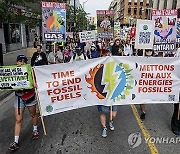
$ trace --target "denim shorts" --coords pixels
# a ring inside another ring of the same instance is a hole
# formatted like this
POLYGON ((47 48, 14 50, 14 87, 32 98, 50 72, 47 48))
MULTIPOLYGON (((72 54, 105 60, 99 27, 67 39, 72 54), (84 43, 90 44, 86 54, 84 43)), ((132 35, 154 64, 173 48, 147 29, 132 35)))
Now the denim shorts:
MULTIPOLYGON (((98 105, 97 107, 99 112, 102 113, 109 113, 110 111, 110 106, 108 106, 98 105)), ((112 106, 112 111, 117 111, 118 107, 117 109, 117 106, 113 105, 115 106, 112 106)))
MULTIPOLYGON (((29 103, 25 103, 20 97, 20 104, 19 108, 23 108, 32 106, 36 104, 37 104, 37 103, 36 99, 35 99, 29 103)), ((18 96, 15 96, 14 105, 15 108, 18 108, 18 96)))

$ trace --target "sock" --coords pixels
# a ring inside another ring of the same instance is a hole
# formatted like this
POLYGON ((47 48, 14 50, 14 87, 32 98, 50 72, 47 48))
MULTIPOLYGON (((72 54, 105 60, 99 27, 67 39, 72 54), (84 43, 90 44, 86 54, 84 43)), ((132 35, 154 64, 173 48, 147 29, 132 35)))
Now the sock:
POLYGON ((33 124, 33 131, 37 131, 37 124, 35 127, 33 124))
POLYGON ((19 136, 15 136, 14 141, 14 142, 18 143, 19 141, 19 136))

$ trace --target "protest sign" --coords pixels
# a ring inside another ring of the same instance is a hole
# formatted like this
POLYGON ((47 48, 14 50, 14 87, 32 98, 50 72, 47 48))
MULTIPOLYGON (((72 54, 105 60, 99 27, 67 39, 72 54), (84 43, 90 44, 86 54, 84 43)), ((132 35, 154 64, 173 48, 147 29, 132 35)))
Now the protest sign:
POLYGON ((178 18, 177 23, 177 39, 176 43, 179 44, 180 44, 180 18, 178 18))
POLYGON ((153 35, 154 29, 154 21, 148 20, 143 20, 137 19, 136 35, 135 38, 135 48, 138 49, 153 49, 154 33, 153 35))
POLYGON ((31 69, 30 65, 24 65, 20 67, 13 65, 15 66, 1 66, 0 69, 0 90, 14 90, 27 89, 31 89, 33 88, 32 85, 33 82, 31 73, 31 69))
POLYGON ((133 39, 135 37, 136 33, 136 27, 132 27, 130 31, 130 39, 133 39))
POLYGON ((52 41, 65 42, 66 38, 66 3, 47 2, 46 2, 42 2, 42 26, 43 40, 46 41, 52 41))
POLYGON ((66 38, 69 37, 69 38, 73 38, 73 34, 74 36, 73 32, 66 32, 66 38))
POLYGON ((42 111, 42 115, 45 116, 61 112, 84 107, 96 105, 104 105, 108 106, 115 105, 121 105, 145 103, 173 103, 178 102, 179 98, 180 74, 180 60, 179 58, 141 57, 102 57, 104 58, 93 59, 65 64, 60 64, 44 66, 39 66, 35 67, 35 73, 37 81, 39 95, 42 111))
POLYGON ((101 38, 113 38, 114 28, 114 11, 112 10, 98 10, 96 11, 97 13, 97 25, 98 37, 101 38))
POLYGON ((156 21, 155 22, 155 28, 154 32, 155 36, 154 47, 154 51, 175 51, 176 49, 176 38, 177 20, 177 10, 172 10, 169 9, 165 10, 152 10, 152 20, 156 21))
POLYGON ((89 42, 96 41, 96 32, 94 31, 85 31, 83 32, 79 32, 80 43, 81 42, 89 42))

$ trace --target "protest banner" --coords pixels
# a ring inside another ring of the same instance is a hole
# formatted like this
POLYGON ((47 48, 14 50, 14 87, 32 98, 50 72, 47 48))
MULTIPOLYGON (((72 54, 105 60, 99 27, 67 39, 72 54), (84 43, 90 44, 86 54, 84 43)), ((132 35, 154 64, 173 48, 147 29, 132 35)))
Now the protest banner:
POLYGON ((177 36, 176 34, 177 38, 176 43, 179 44, 180 44, 180 18, 178 18, 177 23, 177 36))
POLYGON ((176 49, 176 38, 177 20, 177 10, 173 10, 168 9, 164 10, 152 10, 152 20, 156 21, 155 22, 155 28, 154 32, 155 36, 154 45, 154 51, 175 51, 176 49))
POLYGON ((154 21, 148 20, 143 20, 137 19, 136 33, 135 40, 135 48, 138 49, 153 49, 154 33, 153 35, 154 29, 154 21))
POLYGON ((101 38, 113 38, 114 28, 114 11, 112 10, 98 10, 96 11, 97 13, 97 25, 98 37, 101 38))
POLYGON ((79 32, 80 43, 81 42, 89 42, 96 41, 96 32, 94 31, 85 31, 83 32, 79 32))
POLYGON ((177 103, 179 100, 180 72, 180 60, 179 58, 145 57, 101 57, 103 58, 93 59, 65 64, 59 64, 44 66, 38 66, 34 68, 37 81, 40 102, 42 110, 42 115, 45 116, 70 110, 89 106, 98 105, 112 106, 113 105, 123 105, 145 103, 143 104, 154 103, 177 103))
POLYGON ((50 41, 65 42, 66 40, 66 3, 47 2, 46 2, 42 2, 42 28, 43 40, 46 41, 50 41))
POLYGON ((15 65, 13 66, 1 66, 0 69, 0 91, 3 90, 13 90, 28 89, 32 89, 32 78, 30 65, 24 65, 20 67, 15 65))

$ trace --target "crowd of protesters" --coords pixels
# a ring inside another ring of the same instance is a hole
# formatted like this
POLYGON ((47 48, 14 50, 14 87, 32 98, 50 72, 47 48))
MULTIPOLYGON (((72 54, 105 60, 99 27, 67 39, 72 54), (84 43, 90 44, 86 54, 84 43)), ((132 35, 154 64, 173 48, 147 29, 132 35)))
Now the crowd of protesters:
MULTIPOLYGON (((117 38, 113 40, 111 39, 100 39, 96 41, 92 42, 84 43, 80 42, 79 37, 75 37, 75 39, 68 37, 66 43, 60 43, 52 44, 48 51, 43 51, 42 46, 38 41, 38 38, 36 34, 34 46, 36 50, 31 58, 31 66, 49 65, 52 64, 66 63, 75 61, 91 59, 100 57, 109 56, 145 56, 149 57, 156 56, 161 57, 159 56, 171 57, 176 56, 176 57, 180 56, 180 49, 177 45, 177 51, 175 55, 171 52, 163 53, 156 53, 152 50, 136 50, 133 43, 128 39, 126 40, 117 38)), ((9 149, 13 151, 19 148, 19 138, 21 130, 23 115, 25 107, 27 107, 32 118, 33 124, 33 128, 32 139, 38 139, 39 135, 37 127, 36 102, 35 96, 34 89, 27 90, 15 91, 16 95, 14 103, 16 123, 15 122, 14 142, 10 144, 9 149), (28 93, 28 97, 32 96, 28 103, 25 98, 28 93)), ((110 118, 109 125, 110 130, 113 131, 114 129, 113 120, 115 119, 117 112, 117 106, 108 107, 102 105, 98 105, 97 107, 100 114, 100 120, 102 127, 102 137, 106 137, 107 135, 106 119, 106 115, 110 113, 110 110, 112 110, 112 114, 110 118)), ((174 104, 174 111, 171 123, 171 127, 174 134, 180 136, 180 120, 177 119, 178 109, 178 104, 174 104)), ((22 66, 20 65, 27 64, 28 60, 25 55, 19 55, 17 58, 17 65, 22 66)), ((145 106, 143 102, 139 102, 140 104, 141 113, 140 117, 143 121, 146 115, 145 106)), ((33 85, 35 89, 36 85, 33 85)))

